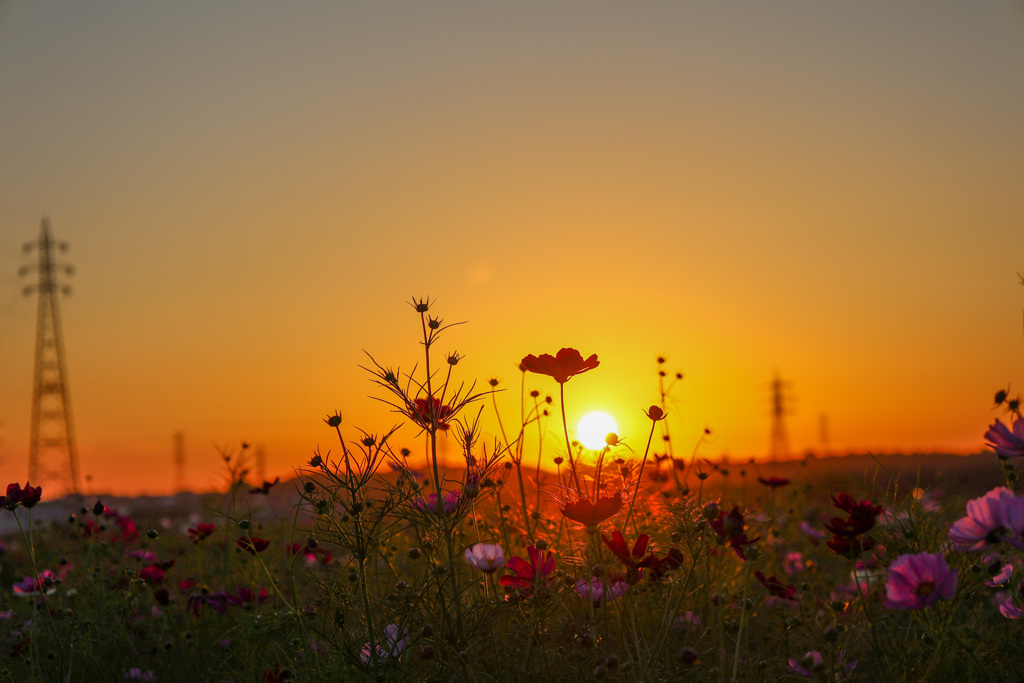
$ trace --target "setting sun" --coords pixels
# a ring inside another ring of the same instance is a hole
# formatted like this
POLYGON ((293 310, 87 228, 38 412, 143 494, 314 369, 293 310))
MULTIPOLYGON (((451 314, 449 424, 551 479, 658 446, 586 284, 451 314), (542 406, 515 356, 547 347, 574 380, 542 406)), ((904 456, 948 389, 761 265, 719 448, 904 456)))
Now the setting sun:
POLYGON ((584 416, 577 425, 577 435, 580 442, 588 449, 595 450, 603 448, 606 444, 606 436, 610 433, 617 433, 618 427, 614 419, 608 414, 601 412, 591 412, 584 416))

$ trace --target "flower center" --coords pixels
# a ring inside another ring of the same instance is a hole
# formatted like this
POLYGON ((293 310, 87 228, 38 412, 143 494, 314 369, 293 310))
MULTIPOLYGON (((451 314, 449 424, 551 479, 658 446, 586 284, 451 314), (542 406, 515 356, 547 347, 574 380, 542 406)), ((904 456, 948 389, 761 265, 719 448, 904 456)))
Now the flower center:
POLYGON ((933 582, 922 582, 917 586, 916 590, 916 594, 923 597, 927 597, 933 593, 935 589, 935 586, 933 582))

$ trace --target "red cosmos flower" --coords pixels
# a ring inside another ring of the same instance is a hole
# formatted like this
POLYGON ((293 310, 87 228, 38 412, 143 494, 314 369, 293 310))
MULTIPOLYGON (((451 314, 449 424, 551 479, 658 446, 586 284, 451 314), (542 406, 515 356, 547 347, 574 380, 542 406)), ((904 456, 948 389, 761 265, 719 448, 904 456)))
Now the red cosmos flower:
POLYGON ((442 405, 439 398, 416 398, 413 402, 410 413, 410 418, 418 425, 424 429, 430 430, 436 422, 437 429, 444 431, 449 430, 449 421, 454 412, 451 405, 442 405))
POLYGON ((193 539, 193 541, 197 543, 211 535, 215 529, 215 525, 211 523, 209 524, 200 523, 194 528, 187 529, 189 537, 193 539))
POLYGON ((500 577, 499 584, 503 586, 511 586, 521 589, 524 595, 530 595, 536 585, 542 581, 546 584, 556 565, 556 559, 553 551, 538 551, 534 545, 528 545, 527 550, 530 559, 529 563, 519 556, 514 556, 507 561, 506 569, 514 573, 514 575, 504 575, 500 577))
POLYGON ((797 591, 795 586, 784 584, 774 575, 767 577, 758 569, 754 574, 758 581, 769 590, 770 595, 789 601, 794 602, 798 602, 797 591))
POLYGON ((630 550, 623 535, 618 529, 613 529, 611 540, 602 534, 602 541, 620 561, 626 568, 626 581, 630 584, 635 584, 643 576, 643 569, 651 569, 650 577, 652 581, 659 579, 669 571, 682 565, 682 554, 674 547, 664 558, 658 558, 653 551, 645 554, 648 548, 649 536, 645 533, 639 536, 630 550))
POLYGON ((154 565, 149 565, 140 570, 139 576, 147 583, 155 585, 161 583, 166 572, 161 567, 154 565))
POLYGON ((846 519, 834 517, 823 526, 833 533, 833 538, 827 543, 828 547, 838 554, 852 559, 864 551, 870 550, 875 544, 871 537, 864 535, 875 526, 876 517, 882 512, 882 506, 877 506, 866 500, 856 502, 849 494, 841 493, 832 497, 835 506, 849 515, 846 519))
POLYGON ((521 366, 527 371, 551 376, 560 384, 564 383, 573 376, 598 367, 597 354, 592 354, 585 361, 578 350, 571 348, 561 348, 555 356, 548 354, 543 354, 539 357, 532 354, 525 356, 521 362, 521 366))
POLYGON ((567 504, 559 510, 564 517, 584 525, 586 531, 590 534, 597 533, 600 523, 618 513, 622 506, 622 496, 621 491, 609 497, 599 497, 596 503, 584 498, 567 504))
POLYGON ((243 536, 237 539, 236 544, 242 549, 254 554, 264 551, 269 545, 269 541, 265 539, 254 537, 251 538, 243 536))
POLYGON ((264 481, 261 486, 256 487, 251 489, 249 493, 267 495, 272 487, 280 481, 279 476, 272 482, 264 481))
POLYGON ((759 483, 774 490, 777 488, 785 486, 790 483, 790 479, 774 476, 765 479, 760 477, 758 479, 759 483))
POLYGON ((27 508, 33 507, 40 501, 42 492, 41 487, 31 487, 27 481, 23 490, 18 483, 11 483, 7 487, 5 496, 0 496, 0 507, 5 507, 9 510, 13 511, 17 508, 19 504, 27 508))
POLYGON ((717 535, 721 543, 729 543, 740 559, 747 560, 742 547, 757 542, 760 537, 749 540, 744 530, 745 524, 742 513, 737 505, 727 514, 719 510, 715 519, 710 521, 711 526, 717 535))

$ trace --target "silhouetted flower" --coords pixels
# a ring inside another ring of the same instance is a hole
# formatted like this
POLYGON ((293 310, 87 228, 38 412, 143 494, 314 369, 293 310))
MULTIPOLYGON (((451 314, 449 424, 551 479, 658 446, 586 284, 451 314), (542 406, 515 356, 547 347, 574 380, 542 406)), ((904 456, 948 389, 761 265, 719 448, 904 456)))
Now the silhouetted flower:
POLYGON ((774 476, 767 478, 758 477, 759 483, 774 490, 780 487, 786 486, 790 483, 790 479, 774 476))
POLYGON ((919 609, 932 605, 940 599, 951 599, 955 594, 957 579, 957 572, 949 567, 941 554, 920 553, 900 555, 889 567, 886 588, 887 599, 884 605, 890 609, 919 609))
POLYGON ((554 378, 557 383, 563 383, 574 376, 595 368, 599 365, 596 354, 592 354, 585 361, 578 350, 571 348, 561 348, 554 357, 549 354, 543 354, 539 357, 532 354, 525 356, 520 363, 524 369, 534 373, 548 375, 554 378))
POLYGON ((1014 496, 1013 492, 1005 487, 996 487, 983 496, 969 501, 966 506, 967 515, 951 525, 948 538, 957 550, 977 551, 985 549, 996 543, 1002 541, 1024 550, 1024 496, 1014 496))
POLYGON ((644 411, 648 418, 656 422, 665 419, 666 415, 665 411, 660 407, 655 405, 651 405, 647 411, 644 411))
POLYGON ((431 430, 435 424, 438 430, 445 431, 449 429, 449 421, 455 412, 451 405, 442 405, 439 398, 416 398, 410 407, 409 416, 417 425, 426 430, 431 430))
POLYGON ((785 584, 774 575, 766 577, 762 572, 758 570, 753 573, 757 579, 769 592, 771 596, 777 597, 787 601, 798 602, 797 591, 795 586, 785 584))
POLYGON ((994 423, 984 435, 988 446, 1001 458, 1007 459, 1024 457, 1024 419, 1019 418, 1014 421, 1012 431, 1008 428, 998 419, 994 423))
POLYGON ((464 556, 468 563, 474 567, 486 573, 490 574, 504 566, 506 561, 502 546, 497 544, 490 544, 478 543, 466 549, 464 556))
POLYGON ((618 529, 613 529, 611 540, 602 534, 602 541, 626 568, 626 578, 629 583, 636 583, 642 575, 641 563, 644 559, 649 539, 649 535, 645 533, 639 535, 631 549, 627 544, 623 535, 618 529))
POLYGON ((620 490, 612 496, 604 497, 599 497, 595 504, 585 497, 566 504, 559 510, 564 517, 584 525, 586 532, 592 534, 597 533, 600 524, 620 511, 622 506, 622 495, 620 490))
POLYGON ((23 490, 18 483, 12 483, 7 486, 6 495, 0 497, 0 507, 5 507, 9 510, 13 511, 17 508, 19 504, 27 508, 33 507, 40 501, 42 492, 41 487, 31 487, 27 481, 23 490))
POLYGON ((250 489, 250 493, 255 494, 260 494, 267 495, 272 487, 280 481, 280 479, 278 476, 273 482, 265 481, 260 486, 250 489))
POLYGON ((740 559, 747 560, 742 547, 755 543, 760 537, 749 540, 744 530, 745 524, 743 515, 738 506, 734 507, 727 515, 724 511, 719 510, 715 519, 710 521, 710 525, 721 543, 730 545, 740 559))
POLYGON ((548 550, 540 551, 533 545, 529 545, 527 549, 529 562, 518 556, 513 556, 508 560, 506 569, 514 573, 501 576, 499 580, 500 585, 513 587, 521 589, 525 595, 530 595, 535 585, 541 583, 546 584, 556 565, 556 560, 554 552, 548 550))
POLYGON ((851 559, 874 547, 874 540, 865 533, 874 528, 878 516, 882 511, 882 506, 875 505, 866 499, 858 502, 845 492, 832 497, 835 506, 848 514, 846 520, 835 516, 824 526, 833 533, 833 538, 826 544, 833 552, 851 559))
POLYGON ((250 537, 242 536, 237 539, 236 543, 239 548, 251 553, 259 553, 264 551, 269 545, 269 541, 265 539, 254 537, 250 537))

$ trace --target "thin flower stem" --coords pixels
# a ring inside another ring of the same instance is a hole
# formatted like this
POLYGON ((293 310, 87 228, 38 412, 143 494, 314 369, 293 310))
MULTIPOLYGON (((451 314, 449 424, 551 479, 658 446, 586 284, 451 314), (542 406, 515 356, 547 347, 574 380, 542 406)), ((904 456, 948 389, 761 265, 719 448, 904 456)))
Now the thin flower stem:
POLYGON ((747 560, 744 574, 743 589, 741 600, 741 614, 740 621, 734 653, 732 674, 731 681, 735 683, 737 679, 742 638, 747 616, 747 592, 751 570, 751 562, 747 560))
POLYGON ((560 399, 563 429, 565 441, 570 468, 571 480, 574 484, 578 495, 583 496, 583 491, 578 477, 577 468, 573 455, 568 433, 565 409, 564 390, 564 383, 560 383, 560 399))
POLYGON ((638 473, 633 495, 631 498, 629 509, 623 523, 623 530, 627 527, 630 520, 636 499, 638 495, 643 473, 656 425, 656 421, 652 421, 651 429, 639 472, 638 473))

